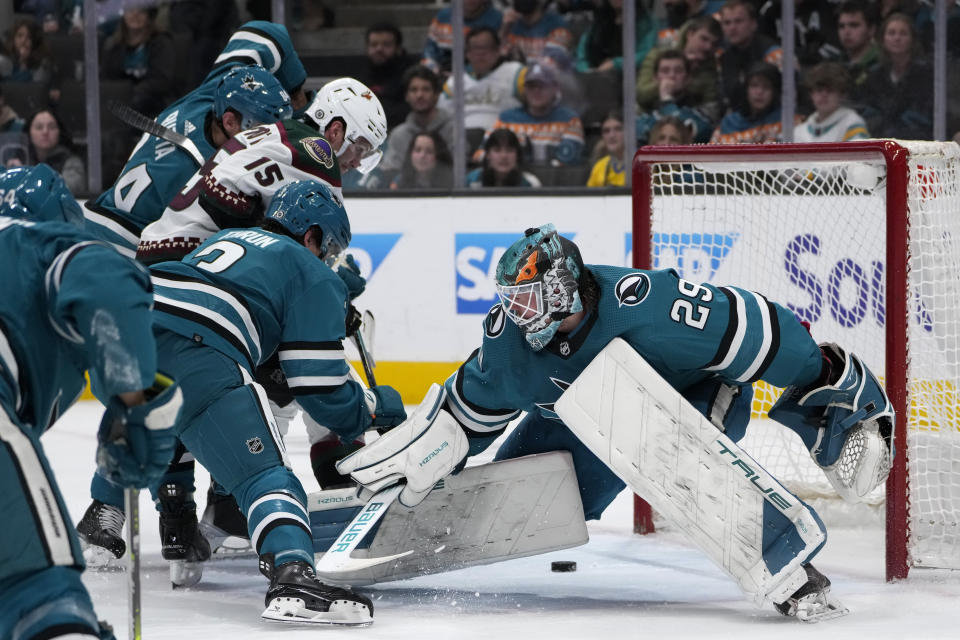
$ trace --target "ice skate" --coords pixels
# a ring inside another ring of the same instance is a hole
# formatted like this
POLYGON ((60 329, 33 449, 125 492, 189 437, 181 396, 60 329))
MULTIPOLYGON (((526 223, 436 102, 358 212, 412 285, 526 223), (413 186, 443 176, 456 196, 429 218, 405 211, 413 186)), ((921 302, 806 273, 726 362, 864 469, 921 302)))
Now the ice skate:
POLYGON ((88 567, 102 570, 123 568, 119 561, 126 552, 126 545, 121 532, 125 521, 125 515, 123 510, 94 499, 77 525, 77 532, 81 541, 84 558, 88 567))
POLYGON ((213 558, 235 557, 255 554, 249 538, 246 518, 239 508, 232 495, 221 495, 214 491, 212 486, 208 489, 206 506, 199 524, 200 531, 210 544, 213 558))
POLYGON ((202 563, 210 558, 210 546, 199 530, 195 506, 186 506, 186 492, 180 484, 170 483, 161 486, 157 493, 161 506, 159 525, 163 558, 170 561, 170 577, 173 587, 189 587, 198 583, 202 576, 202 563))
POLYGON ((795 617, 803 622, 814 623, 843 616, 849 613, 849 610, 830 594, 830 580, 809 564, 805 564, 804 568, 808 577, 808 582, 803 585, 789 598, 785 601, 775 605, 778 611, 787 617, 795 617))
POLYGON ((261 558, 261 572, 270 577, 270 585, 265 600, 266 608, 261 617, 269 621, 298 624, 323 624, 347 626, 366 626, 372 624, 373 604, 368 598, 348 590, 324 584, 317 580, 313 568, 305 561, 297 561, 274 567, 271 553, 261 558))

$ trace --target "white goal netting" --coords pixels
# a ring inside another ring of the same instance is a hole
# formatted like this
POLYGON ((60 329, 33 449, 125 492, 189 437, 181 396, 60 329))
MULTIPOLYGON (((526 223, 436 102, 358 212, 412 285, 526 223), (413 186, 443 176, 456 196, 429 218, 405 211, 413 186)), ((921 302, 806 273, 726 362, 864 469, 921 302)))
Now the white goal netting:
MULTIPOLYGON (((755 290, 793 310, 819 342, 834 341, 859 355, 883 381, 887 359, 906 371, 907 398, 906 445, 907 476, 904 491, 908 530, 906 556, 910 565, 960 568, 960 421, 957 392, 960 379, 960 148, 951 143, 904 142, 886 146, 907 159, 906 179, 876 143, 832 145, 828 154, 817 151, 817 145, 772 145, 716 156, 693 148, 683 156, 640 155, 650 161, 649 192, 634 186, 638 218, 649 216, 653 267, 675 267, 684 279, 736 285, 755 290), (906 298, 906 330, 888 340, 887 242, 908 257, 903 285, 892 294, 906 298), (906 228, 887 234, 888 209, 901 210, 908 210, 906 228), (645 213, 647 198, 653 206, 645 213)), ((780 391, 760 383, 755 387, 754 418, 742 445, 786 485, 805 499, 830 498, 834 492, 796 435, 763 417, 780 391)), ((869 500, 881 509, 886 495, 882 487, 869 500)), ((635 219, 635 234, 647 229, 635 219)))

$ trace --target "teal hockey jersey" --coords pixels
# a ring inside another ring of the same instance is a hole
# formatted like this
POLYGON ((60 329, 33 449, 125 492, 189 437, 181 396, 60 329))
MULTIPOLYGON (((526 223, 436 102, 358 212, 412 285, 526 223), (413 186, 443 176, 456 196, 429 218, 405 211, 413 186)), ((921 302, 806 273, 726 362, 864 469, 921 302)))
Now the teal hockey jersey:
MULTIPOLYGON (((168 203, 173 199, 198 168, 189 154, 170 142, 144 134, 134 149, 116 182, 95 200, 86 203, 85 214, 90 230, 132 258, 135 254, 142 228, 160 217, 168 203)), ((303 84, 306 78, 305 70, 294 50, 289 34, 284 26, 268 22, 252 21, 241 26, 233 35, 202 84, 161 112, 156 119, 160 124, 186 136, 195 144, 205 158, 211 157, 215 150, 209 135, 215 91, 221 78, 236 65, 259 64, 275 75, 280 83, 289 92, 303 84)))
POLYGON ((543 417, 559 419, 552 406, 566 388, 614 337, 623 338, 677 390, 687 396, 702 382, 714 378, 748 389, 751 383, 762 379, 777 387, 813 382, 821 371, 821 351, 809 333, 792 312, 756 293, 737 288, 683 281, 674 270, 642 271, 619 267, 587 265, 599 285, 599 303, 571 334, 558 334, 542 351, 533 351, 526 343, 522 330, 509 320, 499 304, 494 306, 485 318, 482 346, 445 382, 448 393, 447 407, 473 438, 486 444, 522 411, 539 412, 543 417))
POLYGON ((301 407, 317 422, 328 427, 349 442, 368 428, 372 422, 362 387, 351 379, 343 348, 348 295, 346 287, 333 270, 293 239, 259 229, 223 229, 178 262, 161 262, 150 267, 155 288, 155 325, 219 350, 250 372, 277 352, 289 386, 301 407))
POLYGON ((103 401, 119 393, 149 388, 156 373, 156 349, 151 327, 151 287, 147 270, 71 224, 49 222, 39 223, 0 216, 0 267, 4 276, 3 294, 0 298, 0 402, 15 411, 19 419, 42 433, 79 397, 85 386, 84 371, 89 370, 103 401))

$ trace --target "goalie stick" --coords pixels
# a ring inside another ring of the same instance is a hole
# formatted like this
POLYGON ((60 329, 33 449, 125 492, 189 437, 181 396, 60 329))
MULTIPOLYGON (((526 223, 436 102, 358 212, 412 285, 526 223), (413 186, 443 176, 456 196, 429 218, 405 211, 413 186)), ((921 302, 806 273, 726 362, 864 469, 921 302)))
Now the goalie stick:
POLYGON ((153 136, 170 142, 188 153, 198 166, 203 166, 206 160, 197 147, 189 138, 155 121, 126 105, 112 100, 107 102, 107 109, 120 120, 134 128, 153 136))

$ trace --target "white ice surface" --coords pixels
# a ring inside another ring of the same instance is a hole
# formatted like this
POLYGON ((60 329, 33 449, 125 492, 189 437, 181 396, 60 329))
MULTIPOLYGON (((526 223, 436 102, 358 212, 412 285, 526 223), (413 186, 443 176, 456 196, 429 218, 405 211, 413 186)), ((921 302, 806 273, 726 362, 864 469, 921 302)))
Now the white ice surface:
MULTIPOLYGON (((828 544, 815 563, 833 582, 833 591, 851 611, 850 616, 811 626, 784 618, 772 609, 756 610, 744 600, 735 584, 675 531, 642 537, 631 534, 632 501, 624 492, 598 522, 590 523, 591 542, 572 550, 366 588, 375 605, 375 624, 365 629, 310 628, 274 625, 260 620, 267 583, 251 558, 207 563, 202 582, 193 589, 172 591, 159 549, 157 518, 148 499, 141 496, 143 576, 143 639, 148 640, 192 638, 242 640, 275 638, 340 637, 417 640, 423 638, 505 640, 716 638, 783 640, 794 638, 843 638, 892 639, 960 638, 960 572, 914 570, 907 582, 888 584, 884 581, 883 533, 875 528, 831 530, 828 544), (551 573, 551 560, 576 560, 578 568, 575 573, 551 573)), ((96 402, 80 402, 42 440, 75 523, 89 504, 89 482, 94 465, 95 435, 101 409, 96 402)), ((126 574, 86 572, 85 579, 100 617, 112 623, 120 640, 127 637, 126 574)), ((287 441, 295 470, 309 492, 317 489, 309 472, 308 447, 302 428, 294 428, 287 441)), ((203 505, 208 476, 198 472, 198 501, 203 505)))

